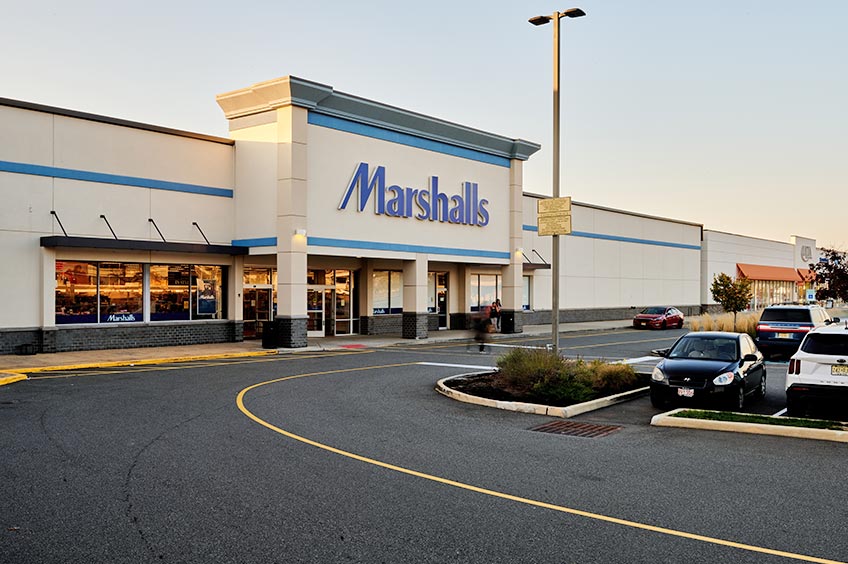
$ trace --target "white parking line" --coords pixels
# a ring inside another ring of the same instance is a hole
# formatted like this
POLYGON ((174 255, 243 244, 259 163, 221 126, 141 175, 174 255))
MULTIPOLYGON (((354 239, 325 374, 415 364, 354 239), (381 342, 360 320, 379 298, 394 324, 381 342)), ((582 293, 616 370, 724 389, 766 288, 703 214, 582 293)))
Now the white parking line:
POLYGON ((634 364, 646 362, 651 361, 659 362, 660 358, 655 356, 646 356, 642 357, 628 359, 624 359, 615 363, 622 364, 634 364))
POLYGON ((473 369, 490 370, 494 368, 494 367, 490 365, 489 366, 475 365, 453 364, 444 363, 422 362, 418 362, 417 365, 434 366, 442 367, 463 368, 473 369))
POLYGON ((775 417, 779 417, 783 415, 787 412, 787 409, 785 408, 771 416, 775 417))

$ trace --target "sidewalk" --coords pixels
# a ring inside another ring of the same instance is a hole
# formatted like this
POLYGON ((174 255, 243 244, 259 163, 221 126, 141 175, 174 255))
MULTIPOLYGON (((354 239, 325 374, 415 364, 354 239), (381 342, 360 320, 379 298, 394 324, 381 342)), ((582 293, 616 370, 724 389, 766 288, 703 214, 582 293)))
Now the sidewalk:
MULTIPOLYGON (((309 339, 307 348, 263 350, 261 340, 252 340, 239 342, 178 346, 80 351, 31 355, 0 355, 0 386, 4 383, 2 378, 15 374, 22 374, 60 368, 74 368, 170 362, 203 359, 254 356, 298 352, 344 350, 404 345, 409 346, 456 341, 465 341, 473 339, 473 332, 469 330, 444 330, 430 333, 427 338, 414 340, 391 336, 355 335, 309 339)), ((560 332, 589 331, 607 330, 631 327, 631 319, 623 320, 569 323, 560 323, 560 332)), ((523 333, 513 334, 491 334, 492 340, 515 338, 523 336, 551 336, 551 325, 531 325, 523 327, 523 333)))

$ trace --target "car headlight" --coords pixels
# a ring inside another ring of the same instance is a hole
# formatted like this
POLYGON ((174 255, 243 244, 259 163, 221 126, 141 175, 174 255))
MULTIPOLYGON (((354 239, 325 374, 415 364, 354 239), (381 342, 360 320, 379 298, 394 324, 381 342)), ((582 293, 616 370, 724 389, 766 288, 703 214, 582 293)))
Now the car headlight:
POLYGON ((660 382, 665 380, 665 376, 664 374, 659 367, 654 367, 653 371, 652 372, 652 380, 660 382))
POLYGON ((733 383, 735 376, 733 372, 726 372, 714 378, 713 383, 716 385, 728 385, 733 383))

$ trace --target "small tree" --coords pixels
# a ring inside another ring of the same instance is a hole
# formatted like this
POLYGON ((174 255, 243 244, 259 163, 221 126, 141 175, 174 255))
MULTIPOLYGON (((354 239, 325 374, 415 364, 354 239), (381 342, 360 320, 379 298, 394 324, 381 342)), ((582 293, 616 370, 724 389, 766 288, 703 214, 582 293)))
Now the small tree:
POLYGON ((711 287, 712 298, 721 305, 724 311, 733 313, 734 317, 734 331, 736 331, 736 317, 737 313, 747 308, 752 298, 751 281, 744 277, 741 277, 735 280, 725 273, 720 273, 714 277, 711 287))
POLYGON ((810 270, 814 272, 816 277, 816 299, 837 299, 848 302, 848 258, 845 253, 829 248, 823 248, 821 251, 823 260, 810 264, 810 270))

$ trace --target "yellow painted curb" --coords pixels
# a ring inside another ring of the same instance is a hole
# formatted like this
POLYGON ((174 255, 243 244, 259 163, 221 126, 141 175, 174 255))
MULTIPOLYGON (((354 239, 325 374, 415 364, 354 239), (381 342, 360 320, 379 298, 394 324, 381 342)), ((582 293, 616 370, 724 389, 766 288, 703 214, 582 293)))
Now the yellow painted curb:
POLYGON ((651 426, 677 427, 681 428, 733 432, 821 440, 840 442, 848 442, 848 431, 844 431, 775 425, 720 421, 675 417, 671 416, 685 409, 680 408, 652 417, 651 426))
POLYGON ((22 380, 26 380, 27 376, 24 374, 13 374, 0 372, 0 386, 11 384, 22 380), (6 374, 5 376, 2 374, 6 374))
POLYGON ((227 353, 151 359, 130 360, 95 363, 86 363, 71 365, 66 365, 12 369, 5 370, 6 372, 15 374, 34 373, 50 371, 78 370, 83 369, 117 367, 133 365, 137 366, 203 360, 211 360, 229 358, 251 357, 275 355, 279 353, 276 349, 275 350, 259 351, 240 353, 227 353))

